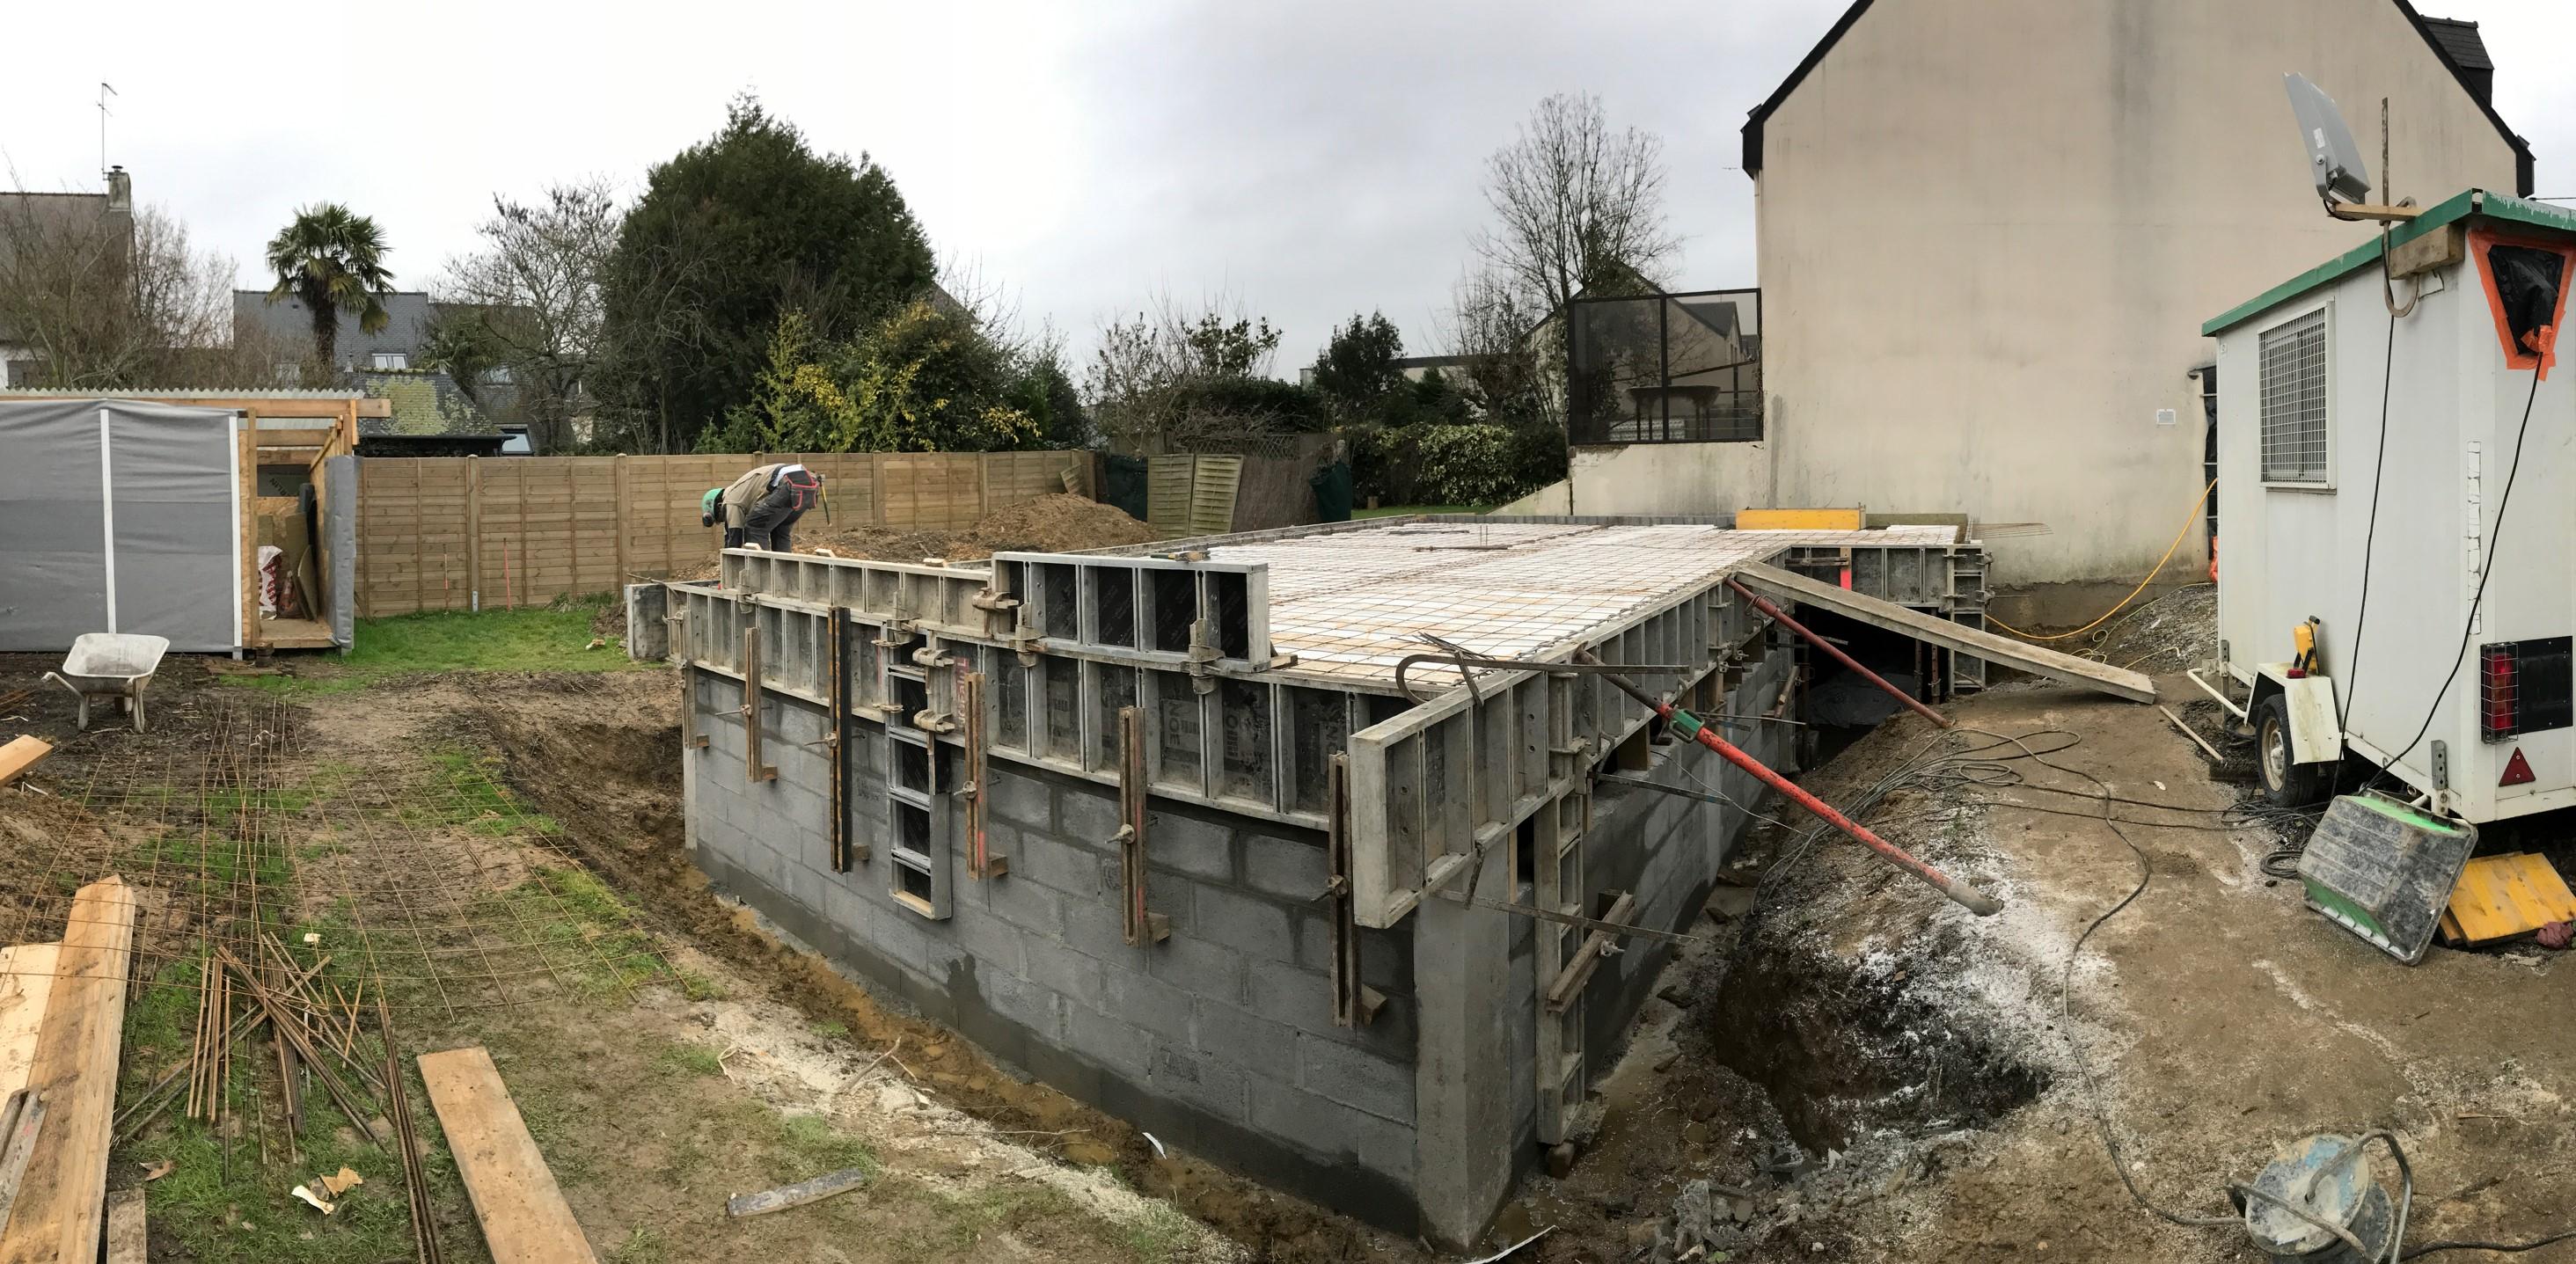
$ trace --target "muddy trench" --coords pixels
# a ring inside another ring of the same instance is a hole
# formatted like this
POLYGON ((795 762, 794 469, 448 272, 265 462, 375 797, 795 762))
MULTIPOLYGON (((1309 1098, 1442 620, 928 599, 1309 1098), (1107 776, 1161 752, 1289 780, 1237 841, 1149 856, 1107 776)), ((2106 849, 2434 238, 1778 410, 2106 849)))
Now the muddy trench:
POLYGON ((1763 1089, 1791 1140, 1809 1157, 1851 1149, 1871 1135, 1982 1127, 2041 1094, 2050 1077, 1973 1022, 1965 1022, 1909 985, 1919 971, 1937 969, 1936 959, 1955 947, 1956 930, 1937 932, 1905 966, 1864 970, 1804 943, 1775 941, 1756 926, 1734 950, 1713 1004, 1694 1008, 1706 1056, 1763 1089))

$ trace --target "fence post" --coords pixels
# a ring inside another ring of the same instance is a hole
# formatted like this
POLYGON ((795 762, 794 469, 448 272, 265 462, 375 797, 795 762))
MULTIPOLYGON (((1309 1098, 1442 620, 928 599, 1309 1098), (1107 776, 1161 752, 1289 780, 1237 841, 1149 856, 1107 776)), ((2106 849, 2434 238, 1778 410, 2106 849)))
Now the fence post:
POLYGON ((466 516, 465 545, 468 556, 469 609, 479 611, 481 591, 483 586, 480 479, 479 457, 467 456, 466 461, 466 516))
POLYGON ((614 506, 614 549, 616 573, 611 586, 612 595, 621 595, 630 575, 628 506, 629 500, 629 468, 626 454, 619 453, 612 457, 612 491, 614 506))

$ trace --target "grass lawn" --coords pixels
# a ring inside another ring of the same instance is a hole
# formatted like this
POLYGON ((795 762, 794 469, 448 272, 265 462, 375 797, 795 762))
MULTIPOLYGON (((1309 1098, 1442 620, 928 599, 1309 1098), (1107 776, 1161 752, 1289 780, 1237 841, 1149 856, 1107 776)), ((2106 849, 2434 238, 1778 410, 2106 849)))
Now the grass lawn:
POLYGON ((346 656, 320 655, 290 659, 293 675, 227 678, 258 688, 287 693, 341 692, 361 688, 382 679, 411 674, 463 670, 555 672, 624 670, 652 666, 628 660, 620 636, 608 636, 601 648, 588 648, 594 640, 593 620, 613 603, 605 597, 535 607, 474 612, 442 611, 357 621, 352 652, 346 656))
POLYGON ((1355 508, 1352 515, 1356 519, 1417 514, 1485 514, 1495 507, 1491 505, 1402 505, 1376 508, 1355 508))

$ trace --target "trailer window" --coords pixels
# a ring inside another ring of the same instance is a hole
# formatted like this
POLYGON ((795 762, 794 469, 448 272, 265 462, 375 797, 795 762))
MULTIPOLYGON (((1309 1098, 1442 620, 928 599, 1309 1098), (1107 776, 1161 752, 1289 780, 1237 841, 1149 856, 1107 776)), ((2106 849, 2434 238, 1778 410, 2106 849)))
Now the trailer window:
POLYGON ((2264 482, 2322 484, 2328 481, 2326 313, 2321 309, 2264 333, 2260 339, 2261 459, 2264 482))

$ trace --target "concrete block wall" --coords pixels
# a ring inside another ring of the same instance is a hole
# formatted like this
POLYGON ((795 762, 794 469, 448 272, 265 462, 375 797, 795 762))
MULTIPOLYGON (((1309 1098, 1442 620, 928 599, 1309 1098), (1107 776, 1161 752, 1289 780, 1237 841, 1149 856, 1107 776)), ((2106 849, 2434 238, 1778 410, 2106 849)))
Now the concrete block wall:
MULTIPOLYGON (((1595 790, 1592 827, 1584 842, 1586 896, 1609 890, 1632 891, 1639 897, 1638 925, 1685 932, 1714 887, 1716 871, 1730 860, 1751 819, 1742 811, 1636 787, 1601 784, 1595 790)), ((1536 922, 1526 917, 1509 917, 1505 967, 1491 987, 1499 1030, 1468 1037, 1507 1054, 1489 1065, 1465 1064, 1460 1085, 1424 1089, 1509 1105, 1510 1143, 1484 1162, 1502 1170, 1453 1172, 1436 1184, 1433 1237, 1460 1244, 1481 1229, 1515 1180, 1536 1165, 1537 1077, 1536 922)), ((1583 994, 1587 1074, 1597 1079, 1613 1067, 1672 949, 1666 945, 1631 940, 1596 969, 1583 994)), ((1761 804, 1766 788, 1704 747, 1678 742, 1653 748, 1655 762, 1643 777, 1657 783, 1718 792, 1748 807, 1761 804)), ((1771 705, 1794 666, 1794 652, 1782 644, 1774 647, 1727 699, 1726 715, 1758 714, 1771 705)), ((1772 768, 1791 770, 1795 728, 1767 724, 1757 729, 1720 728, 1720 734, 1772 768)), ((1426 932, 1418 942, 1425 961, 1441 949, 1426 932)), ((1525 903, 1533 897, 1526 880, 1514 898, 1525 903)))
POLYGON ((1128 946, 1121 938, 1119 859, 1108 840, 1120 823, 1115 789, 1000 759, 988 760, 987 848, 1010 862, 1007 876, 977 882, 951 857, 951 916, 935 922, 892 900, 884 846, 883 734, 866 719, 849 723, 851 831, 877 853, 845 875, 830 872, 827 725, 822 709, 773 694, 763 708, 763 759, 779 770, 774 782, 746 780, 737 682, 695 671, 690 685, 709 746, 688 757, 692 819, 700 868, 808 948, 1024 1072, 1190 1151, 1335 1208, 1409 1232, 1420 1220, 1415 1194, 1417 1010, 1411 926, 1362 933, 1362 979, 1389 999, 1371 1024, 1347 1029, 1332 1025, 1324 838, 1316 832, 1216 811, 1158 805, 1148 819, 1148 908, 1170 918, 1172 937, 1152 946, 1128 946))

